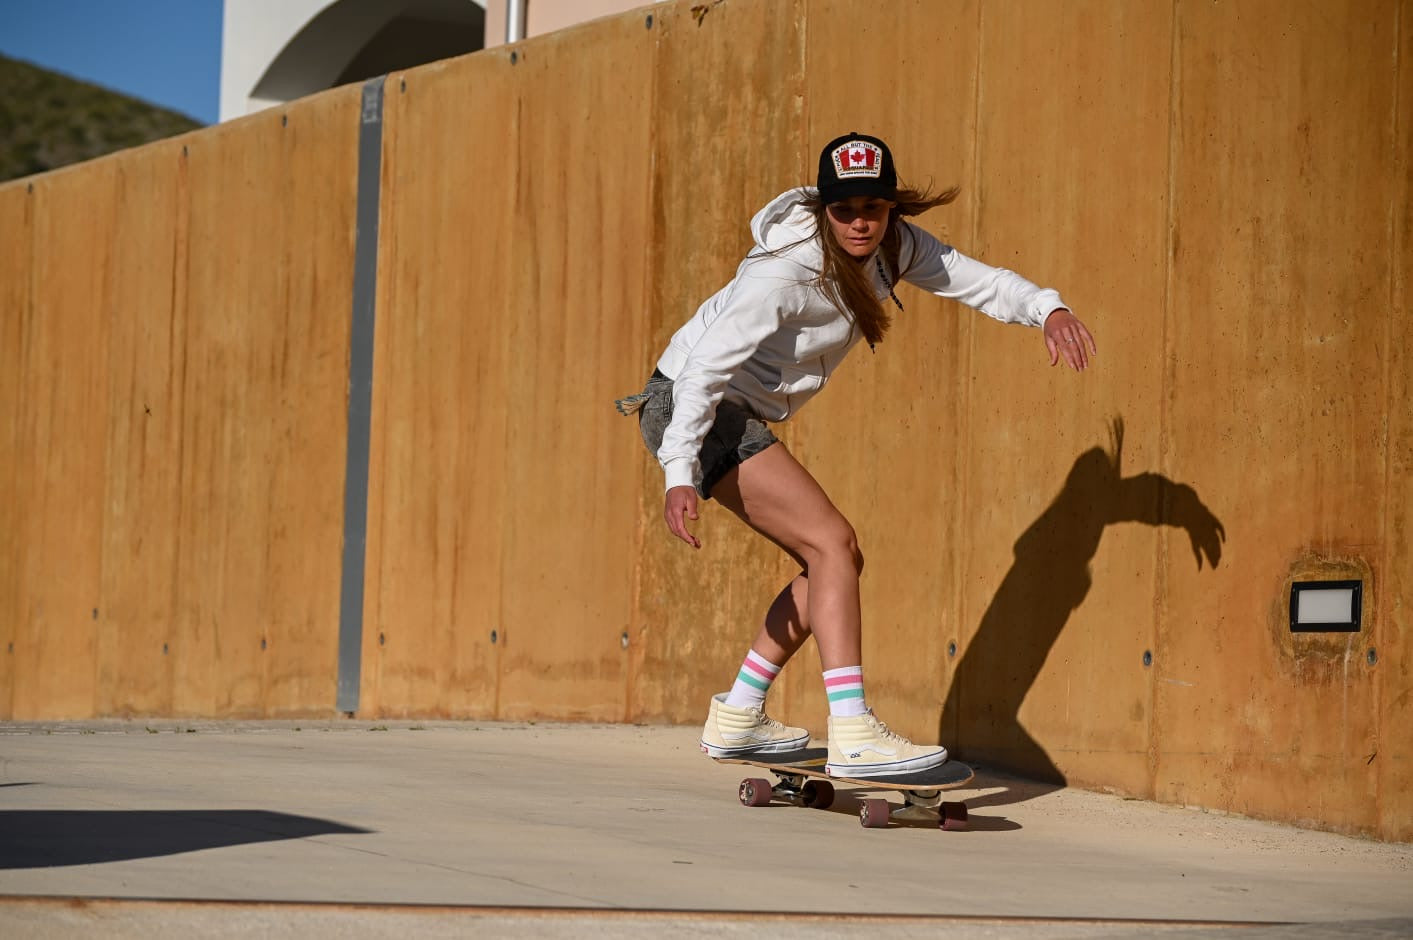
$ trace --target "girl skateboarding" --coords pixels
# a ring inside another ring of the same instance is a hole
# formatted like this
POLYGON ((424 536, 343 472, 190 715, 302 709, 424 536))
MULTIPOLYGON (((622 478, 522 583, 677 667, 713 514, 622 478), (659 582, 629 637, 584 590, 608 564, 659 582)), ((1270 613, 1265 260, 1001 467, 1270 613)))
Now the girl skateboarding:
POLYGON ((769 424, 789 419, 819 390, 857 342, 880 343, 891 324, 891 308, 903 309, 892 288, 900 280, 973 307, 998 320, 1041 328, 1052 367, 1061 360, 1081 372, 1097 352, 1093 337, 1054 291, 962 255, 906 219, 956 198, 956 188, 936 196, 900 186, 891 153, 881 139, 853 132, 829 142, 820 154, 816 187, 787 190, 760 210, 750 222, 755 244, 730 280, 672 337, 643 393, 617 402, 622 414, 637 412, 643 439, 665 472, 664 520, 670 533, 694 549, 701 547, 688 524, 698 519, 699 502, 713 498, 796 560, 802 571, 775 597, 729 691, 713 696, 699 744, 713 757, 750 756, 803 748, 810 735, 766 716, 762 705, 775 676, 811 634, 817 642, 829 704, 827 773, 851 777, 878 777, 926 769, 948 759, 945 747, 914 744, 888 728, 867 706, 862 665, 859 578, 864 563, 853 528, 814 479, 770 431, 769 424))

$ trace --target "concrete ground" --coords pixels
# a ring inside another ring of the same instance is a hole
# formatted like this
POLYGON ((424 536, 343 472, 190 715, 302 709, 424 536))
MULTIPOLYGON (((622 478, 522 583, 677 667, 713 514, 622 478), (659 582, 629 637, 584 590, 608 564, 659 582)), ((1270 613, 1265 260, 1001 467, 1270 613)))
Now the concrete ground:
POLYGON ((370 936, 461 936, 476 931, 499 937, 811 937, 1278 937, 1413 937, 1413 845, 1380 843, 1076 790, 1054 789, 980 769, 974 787, 954 793, 971 807, 971 829, 954 833, 911 825, 864 831, 848 790, 828 812, 781 805, 749 809, 736 802, 736 784, 750 769, 716 764, 697 752, 694 728, 431 722, 138 722, 0 726, 0 937, 370 936))

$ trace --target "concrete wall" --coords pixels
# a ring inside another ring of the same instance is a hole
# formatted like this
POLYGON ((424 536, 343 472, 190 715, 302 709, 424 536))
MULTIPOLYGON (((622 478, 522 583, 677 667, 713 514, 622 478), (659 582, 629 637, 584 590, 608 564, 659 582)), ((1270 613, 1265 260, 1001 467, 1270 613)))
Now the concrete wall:
MULTIPOLYGON (((700 521, 701 553, 676 545, 660 527, 661 475, 611 400, 640 387, 666 337, 730 274, 748 242, 745 220, 768 197, 809 179, 820 142, 851 128, 885 136, 908 178, 963 186, 961 199, 922 221, 966 251, 1060 288, 1101 342, 1096 368, 1080 377, 1048 368, 1038 332, 1004 326, 906 287, 894 331, 874 356, 862 350, 782 436, 855 523, 864 549, 865 659, 871 703, 899 729, 971 759, 1121 792, 1398 839, 1413 838, 1408 568, 1413 426, 1407 347, 1412 10, 1407 0, 1340 3, 963 0, 878 5, 852 0, 726 0, 698 20, 681 1, 388 77, 385 89, 359 714, 700 722, 707 697, 729 682, 766 603, 793 572, 780 555, 715 506, 700 521), (1284 617, 1291 579, 1335 575, 1364 579, 1364 627, 1356 634, 1291 635, 1284 617), (840 50, 882 49, 866 68, 840 50)), ((0 716, 21 719, 155 714, 215 716, 329 714, 335 705, 359 94, 350 87, 180 139, 0 188, 0 440, 0 643, 0 716)), ((810 647, 778 682, 772 712, 822 733, 826 708, 810 647)))
POLYGON ((337 609, 343 430, 334 417, 343 409, 348 339, 346 317, 352 274, 352 191, 357 88, 321 96, 284 115, 274 112, 7 186, 0 191, 6 247, 3 253, 4 493, 0 644, 4 649, 0 712, 14 718, 139 714, 274 716, 323 708, 336 635, 326 617, 337 609))

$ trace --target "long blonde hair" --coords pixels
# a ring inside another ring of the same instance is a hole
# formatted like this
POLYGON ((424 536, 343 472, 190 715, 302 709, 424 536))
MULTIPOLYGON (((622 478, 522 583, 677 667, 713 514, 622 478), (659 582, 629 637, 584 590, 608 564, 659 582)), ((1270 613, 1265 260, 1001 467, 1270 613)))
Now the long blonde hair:
MULTIPOLYGON (((823 261, 817 283, 821 291, 858 325, 871 346, 881 341, 891 324, 891 316, 874 292, 870 267, 849 255, 831 234, 826 214, 827 206, 816 194, 803 204, 814 216, 822 251, 823 261)), ((891 200, 896 203, 889 213, 888 226, 878 249, 890 288, 898 281, 902 232, 898 219, 920 214, 932 208, 950 203, 957 198, 961 187, 953 186, 934 196, 929 190, 919 190, 900 186, 891 200)))

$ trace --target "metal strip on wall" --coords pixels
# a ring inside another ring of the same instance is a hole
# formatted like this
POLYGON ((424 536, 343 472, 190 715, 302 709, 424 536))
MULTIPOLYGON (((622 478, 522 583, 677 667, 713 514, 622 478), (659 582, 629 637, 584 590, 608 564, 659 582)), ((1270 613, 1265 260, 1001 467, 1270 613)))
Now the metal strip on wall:
POLYGON ((344 522, 339 629, 339 654, 336 709, 346 713, 357 712, 360 695, 371 426, 371 417, 382 137, 383 88, 386 75, 368 80, 363 86, 358 158, 355 253, 349 367, 344 522))

